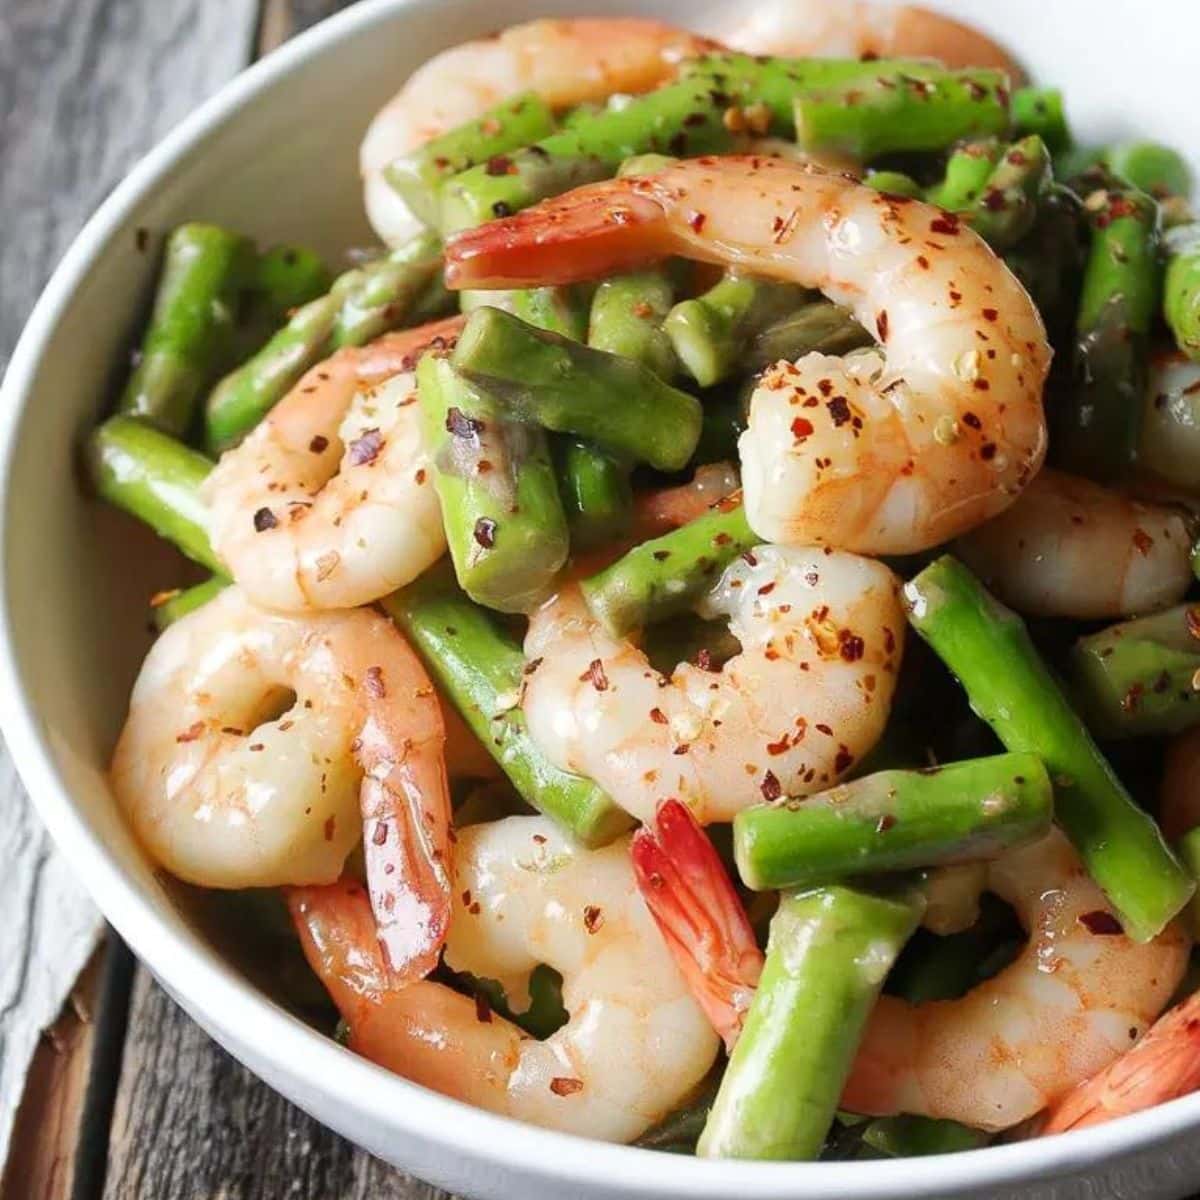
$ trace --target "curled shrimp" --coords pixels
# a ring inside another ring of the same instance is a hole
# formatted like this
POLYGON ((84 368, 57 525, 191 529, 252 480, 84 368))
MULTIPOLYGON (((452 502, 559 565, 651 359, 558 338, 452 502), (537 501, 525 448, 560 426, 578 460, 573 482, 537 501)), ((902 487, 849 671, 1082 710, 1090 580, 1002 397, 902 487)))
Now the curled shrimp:
POLYGON ((1200 1088, 1200 993, 1195 993, 1158 1019, 1138 1042, 1097 1075, 1080 1084, 1049 1107, 1038 1123, 1040 1134, 1059 1133, 1103 1123, 1178 1098, 1200 1088))
POLYGON ((215 552, 255 604, 282 611, 355 607, 370 602, 415 578, 443 554, 447 543, 421 432, 413 367, 422 348, 452 344, 463 319, 457 317, 387 336, 363 348, 345 348, 311 369, 238 447, 227 451, 201 487, 210 511, 210 535, 215 552))
POLYGON ((373 118, 360 149, 360 167, 364 181, 366 210, 372 226, 386 243, 397 246, 421 228, 421 224, 384 177, 385 168, 397 158, 461 124, 481 116, 506 99, 528 91, 538 94, 552 109, 605 100, 615 93, 642 93, 673 77, 679 61, 714 47, 712 42, 656 21, 636 18, 538 19, 509 28, 494 36, 470 41, 441 52, 418 68, 394 97, 373 118))
POLYGON ((394 625, 369 610, 295 617, 258 610, 238 587, 231 587, 166 630, 152 646, 134 687, 127 719, 111 761, 112 786, 140 841, 158 862, 182 880, 216 889, 328 883, 338 878, 350 849, 362 841, 379 942, 399 978, 425 973, 436 963, 450 914, 449 799, 443 760, 443 727, 437 699, 422 666, 394 625))
POLYGON ((1022 78, 1021 70, 1005 50, 973 27, 916 5, 880 3, 876 0, 759 0, 752 6, 730 10, 736 15, 715 25, 708 31, 733 48, 757 54, 806 57, 903 58, 935 58, 950 67, 994 67, 1007 71, 1015 82, 1022 78))
POLYGON ((447 282, 454 287, 525 286, 595 278, 673 254, 714 262, 818 288, 879 335, 880 347, 839 358, 813 353, 766 370, 752 396, 748 427, 739 442, 746 511, 751 526, 763 540, 790 545, 826 544, 869 554, 914 553, 956 537, 1007 508, 1041 466, 1047 440, 1041 395, 1051 356, 1040 318, 1025 290, 985 243, 956 218, 926 204, 890 197, 839 175, 774 158, 733 156, 687 160, 652 174, 597 183, 454 237, 447 249, 447 282))
POLYGON ((1097 619, 1149 613, 1180 601, 1193 579, 1190 558, 1192 540, 1187 517, 1176 507, 1140 502, 1081 478, 1048 469, 1042 471, 1007 511, 959 540, 956 551, 1007 604, 1028 615, 1097 619))
POLYGON ((874 745, 886 723, 901 655, 905 627, 894 574, 878 562, 839 552, 763 546, 731 563, 699 609, 703 617, 726 617, 743 650, 716 672, 682 662, 669 680, 657 673, 634 642, 612 636, 591 616, 577 587, 567 587, 532 616, 524 648, 528 660, 523 705, 531 736, 557 766, 596 780, 622 808, 646 821, 652 818, 661 800, 679 796, 703 823, 730 820, 739 809, 782 795, 804 795, 831 785, 874 745))
POLYGON ((718 1043, 674 965, 639 894, 630 864, 627 837, 598 851, 583 850, 543 817, 515 817, 459 830, 455 850, 456 895, 445 960, 453 968, 501 982, 511 1003, 522 1000, 531 970, 542 962, 561 972, 568 1023, 544 1041, 534 1040, 478 1002, 430 980, 399 987, 383 968, 371 936, 369 907, 360 889, 351 883, 292 890, 288 900, 309 962, 325 984, 348 1025, 351 1049, 411 1080, 486 1109, 540 1125, 612 1141, 632 1140, 683 1100, 712 1066, 718 1043))

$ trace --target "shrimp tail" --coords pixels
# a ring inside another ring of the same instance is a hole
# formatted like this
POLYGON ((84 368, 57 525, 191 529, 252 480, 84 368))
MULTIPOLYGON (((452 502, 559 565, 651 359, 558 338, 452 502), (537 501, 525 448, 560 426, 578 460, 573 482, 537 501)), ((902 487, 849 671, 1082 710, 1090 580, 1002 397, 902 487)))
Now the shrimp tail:
POLYGON ((445 283, 450 289, 520 287, 532 284, 569 284, 634 267, 670 254, 663 206, 650 195, 633 191, 633 185, 646 183, 641 179, 609 181, 577 189, 505 219, 495 220, 455 235, 446 245, 445 283))
POLYGON ((283 888, 283 895, 307 961, 326 987, 340 1012, 351 1015, 361 1000, 376 1000, 391 987, 382 953, 377 949, 375 921, 369 900, 361 884, 345 878, 331 885, 294 886, 283 888))
POLYGON ((1140 1041, 1103 1071, 1078 1086, 1048 1108, 1041 1122, 1040 1132, 1044 1135, 1092 1126, 1157 1105, 1190 1093, 1200 1088, 1200 993, 1195 993, 1161 1017, 1147 1032, 1140 1041))
POLYGON ((652 827, 643 827, 632 839, 631 851, 638 887, 696 1001, 729 1049, 739 1034, 763 966, 763 957, 744 909, 722 861, 688 807, 675 798, 660 804, 652 827))

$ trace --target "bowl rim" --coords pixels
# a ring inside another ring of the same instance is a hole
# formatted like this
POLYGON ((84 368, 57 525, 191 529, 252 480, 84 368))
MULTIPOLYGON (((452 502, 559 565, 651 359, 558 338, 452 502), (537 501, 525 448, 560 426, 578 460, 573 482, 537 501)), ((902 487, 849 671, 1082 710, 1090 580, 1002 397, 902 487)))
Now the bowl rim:
POLYGON ((1200 1093, 1100 1127, 961 1153, 905 1160, 904 1171, 894 1171, 892 1161, 786 1163, 704 1160, 595 1141, 498 1116, 418 1086, 362 1059, 314 1030, 259 992, 188 928, 176 933, 117 863, 75 805, 22 681, 8 596, 8 521, 15 508, 9 494, 26 405, 58 322, 102 250, 124 229, 140 204, 198 149, 211 131, 234 118, 243 106, 302 66, 370 27, 400 19, 405 11, 434 7, 438 0, 363 0, 296 37, 235 77, 176 126, 134 166, 84 225, 45 286, 20 336, 0 388, 0 693, 10 699, 4 710, 3 731, 17 769, 37 812, 109 921, 155 975, 222 1043, 257 1045, 262 1059, 283 1064, 281 1074, 294 1074, 291 1063, 306 1063, 302 1077, 317 1085, 330 1103, 444 1150, 512 1174, 582 1187, 599 1182, 610 1192, 665 1199, 684 1193, 702 1200, 799 1200, 836 1194, 850 1198, 900 1197, 1045 1179, 1148 1149, 1200 1123, 1200 1093))

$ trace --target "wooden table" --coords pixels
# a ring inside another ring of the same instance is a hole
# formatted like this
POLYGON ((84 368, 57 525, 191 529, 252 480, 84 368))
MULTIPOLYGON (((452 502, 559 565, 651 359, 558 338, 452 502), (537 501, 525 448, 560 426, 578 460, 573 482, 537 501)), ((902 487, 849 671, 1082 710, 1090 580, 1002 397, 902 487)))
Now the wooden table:
MULTIPOLYGON (((378 1162, 299 1112, 225 1054, 165 995, 114 936, 108 938, 85 972, 66 1011, 39 1048, 18 1117, 11 1154, 0 1185, 0 1200, 443 1200, 445 1195, 378 1162)), ((243 67, 299 30, 345 5, 337 0, 2 0, 0 11, 0 195, 6 228, 0 252, 0 368, 5 364, 33 301, 80 226, 128 168, 178 121, 243 67)), ((21 864, 4 864, 28 880, 28 896, 16 918, 31 930, 41 890, 53 885, 53 848, 32 819, 20 847, 21 864)), ((24 804, 0 744, 0 804, 24 804)), ((21 1002, 19 980, 14 1000, 0 995, 0 1005, 21 1002)))

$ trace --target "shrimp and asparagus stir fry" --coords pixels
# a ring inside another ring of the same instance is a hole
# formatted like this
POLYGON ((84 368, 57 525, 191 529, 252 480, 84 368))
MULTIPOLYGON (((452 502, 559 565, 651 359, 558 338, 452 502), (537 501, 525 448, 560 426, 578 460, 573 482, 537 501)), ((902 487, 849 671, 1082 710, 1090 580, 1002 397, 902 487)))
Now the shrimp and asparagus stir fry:
POLYGON ((86 459, 95 490, 190 558, 151 600, 155 630, 111 764, 112 790, 147 855, 171 877, 217 893, 248 937, 268 897, 287 933, 274 941, 321 999, 295 1007, 357 1054, 447 1096, 551 1129, 699 1156, 789 1160, 920 1156, 1091 1126, 1200 1088, 1200 996, 1191 959, 1200 924, 1200 555, 1200 239, 1184 157, 1158 143, 1075 144, 1059 91, 1030 83, 1006 52, 973 29, 917 8, 766 0, 722 27, 686 30, 643 19, 537 20, 446 50, 418 69, 370 124, 360 151, 366 210, 384 248, 335 275, 313 252, 196 222, 168 232, 153 310, 115 412, 89 436, 86 459))

